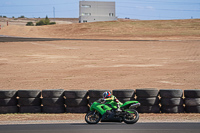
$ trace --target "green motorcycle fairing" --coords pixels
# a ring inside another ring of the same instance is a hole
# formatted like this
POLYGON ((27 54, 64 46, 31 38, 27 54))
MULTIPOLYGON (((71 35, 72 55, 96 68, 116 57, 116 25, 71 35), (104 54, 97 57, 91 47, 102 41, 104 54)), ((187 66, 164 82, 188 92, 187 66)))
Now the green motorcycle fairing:
MULTIPOLYGON (((107 110, 111 110, 114 109, 112 108, 117 109, 117 103, 113 101, 107 101, 106 103, 102 104, 100 102, 96 101, 91 105, 90 109, 91 111, 95 111, 96 109, 102 116, 105 112, 106 113, 107 110), (111 107, 107 106, 110 105, 111 105, 111 107)), ((140 103, 137 101, 128 101, 124 103, 124 104, 120 102, 119 103, 121 108, 131 104, 140 103)), ((130 112, 131 114, 131 111, 127 111, 130 112)))
POLYGON ((98 102, 95 101, 91 106, 90 109, 91 111, 95 111, 96 109, 102 116, 105 112, 106 113, 107 110, 112 110, 112 108, 104 104, 102 104, 98 102))
POLYGON ((128 101, 123 104, 122 106, 120 106, 121 108, 125 108, 125 111, 129 112, 129 113, 136 113, 134 111, 131 111, 131 109, 128 108, 126 108, 129 107, 130 104, 137 104, 137 103, 140 103, 138 101, 128 101), (128 106, 126 107, 126 106, 128 106))
POLYGON ((126 102, 122 105, 119 107, 124 107, 131 104, 136 104, 140 102, 137 101, 128 101, 126 102))

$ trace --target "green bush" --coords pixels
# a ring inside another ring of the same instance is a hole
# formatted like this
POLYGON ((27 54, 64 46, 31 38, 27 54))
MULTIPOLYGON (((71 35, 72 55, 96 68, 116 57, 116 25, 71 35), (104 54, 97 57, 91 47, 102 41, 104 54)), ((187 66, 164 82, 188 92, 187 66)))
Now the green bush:
POLYGON ((45 19, 45 24, 48 25, 49 25, 50 21, 47 15, 45 19))
POLYGON ((57 23, 56 22, 51 22, 48 24, 52 25, 57 23))
POLYGON ((23 15, 20 16, 20 17, 17 18, 25 18, 25 16, 23 15))
POLYGON ((57 24, 55 23, 57 22, 50 22, 49 17, 48 19, 47 15, 45 19, 42 19, 36 23, 36 26, 47 25, 57 24))
POLYGON ((47 15, 45 19, 41 19, 40 21, 36 23, 36 26, 45 25, 49 25, 50 23, 50 21, 48 17, 47 18, 47 15))
POLYGON ((45 25, 45 22, 43 18, 42 20, 41 20, 35 24, 37 25, 35 26, 45 25))
POLYGON ((34 23, 32 22, 27 22, 26 26, 34 26, 34 23))

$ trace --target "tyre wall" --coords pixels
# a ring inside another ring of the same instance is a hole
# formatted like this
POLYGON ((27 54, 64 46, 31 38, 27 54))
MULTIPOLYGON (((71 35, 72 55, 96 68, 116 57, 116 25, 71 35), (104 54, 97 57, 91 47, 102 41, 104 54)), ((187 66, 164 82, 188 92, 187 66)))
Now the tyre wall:
POLYGON ((86 90, 66 90, 64 93, 65 102, 66 108, 66 112, 69 113, 87 113, 89 111, 88 102, 88 91, 86 90))
POLYGON ((18 90, 17 94, 18 104, 19 109, 19 113, 40 113, 42 112, 41 103, 41 91, 39 90, 18 90))
POLYGON ((136 89, 136 96, 137 98, 135 99, 141 103, 141 105, 138 109, 138 112, 141 113, 160 113, 159 98, 158 99, 159 90, 154 88, 146 88, 142 89, 136 89))
POLYGON ((38 90, 0 90, 0 114, 11 113, 84 113, 88 112, 91 104, 92 103, 102 97, 103 92, 109 91, 118 98, 119 101, 124 102, 131 100, 136 100, 140 102, 141 106, 137 109, 139 113, 200 113, 200 89, 191 90, 171 89, 163 89, 159 90, 154 88, 144 88, 140 89, 135 89, 109 90, 65 90, 61 89, 43 90, 42 91, 38 90))
POLYGON ((120 102, 125 103, 127 101, 135 100, 135 90, 127 89, 123 89, 125 90, 113 90, 112 93, 120 102))
POLYGON ((185 98, 184 100, 185 106, 185 112, 190 113, 200 113, 200 90, 184 90, 184 94, 185 98))
POLYGON ((161 105, 161 112, 164 113, 184 113, 183 98, 183 91, 180 89, 162 89, 161 91, 160 89, 161 105))
POLYGON ((0 112, 1 114, 10 113, 18 113, 17 98, 16 100, 17 96, 17 91, 15 90, 0 90, 0 112))
POLYGON ((65 111, 64 100, 63 96, 64 90, 62 89, 54 89, 50 90, 42 90, 42 112, 45 113, 64 113, 65 111))

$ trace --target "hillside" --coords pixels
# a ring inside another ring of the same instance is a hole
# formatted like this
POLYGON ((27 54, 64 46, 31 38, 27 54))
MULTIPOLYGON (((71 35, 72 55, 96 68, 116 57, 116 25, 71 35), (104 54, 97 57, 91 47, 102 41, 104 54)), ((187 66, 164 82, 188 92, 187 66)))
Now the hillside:
MULTIPOLYGON (((19 22, 9 22, 9 26, 4 26, 0 32, 0 35, 20 36, 29 37, 43 37, 66 38, 97 38, 146 40, 170 40, 168 41, 82 41, 78 40, 48 41, 14 42, 2 42, 0 46, 0 69, 1 73, 0 78, 0 89, 51 89, 55 88, 72 89, 134 89, 139 88, 178 89, 200 89, 200 73, 200 47, 199 43, 200 37, 200 19, 194 20, 182 20, 160 21, 146 21, 120 20, 113 22, 79 23, 63 24, 59 24, 48 26, 25 26, 19 23, 30 20, 19 20, 19 22), (183 40, 191 40, 192 41, 185 41, 183 40), (194 41, 196 39, 199 41, 194 41)), ((70 22, 71 21, 62 19, 58 21, 70 22)))
POLYGON ((153 20, 149 21, 131 20, 125 20, 121 19, 117 21, 106 22, 84 23, 76 23, 77 19, 72 21, 61 19, 57 19, 58 23, 59 24, 47 26, 24 26, 24 24, 20 25, 19 23, 17 24, 13 20, 9 20, 9 26, 4 25, 0 32, 0 35, 18 36, 29 37, 41 37, 62 38, 98 38, 121 39, 200 39, 200 19, 176 20, 153 20))

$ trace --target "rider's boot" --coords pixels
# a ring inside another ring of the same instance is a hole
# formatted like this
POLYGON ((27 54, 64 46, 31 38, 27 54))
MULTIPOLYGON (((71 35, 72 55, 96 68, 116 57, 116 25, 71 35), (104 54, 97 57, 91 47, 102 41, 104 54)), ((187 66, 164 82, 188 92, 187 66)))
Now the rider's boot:
POLYGON ((117 104, 117 110, 115 111, 119 112, 123 111, 122 110, 121 111, 120 106, 121 105, 117 104))

